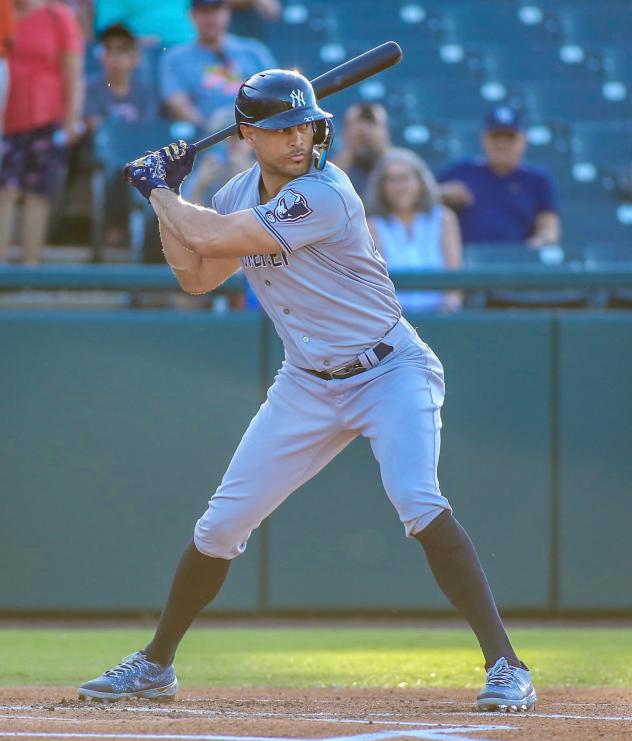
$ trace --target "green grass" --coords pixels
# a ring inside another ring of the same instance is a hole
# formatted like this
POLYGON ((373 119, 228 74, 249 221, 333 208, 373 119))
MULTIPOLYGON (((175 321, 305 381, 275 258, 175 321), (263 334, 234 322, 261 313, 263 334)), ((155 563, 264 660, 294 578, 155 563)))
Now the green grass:
MULTIPOLYGON (((301 629, 242 629, 208 628, 192 630, 184 640, 177 661, 178 675, 185 687, 223 686, 237 687, 478 687, 482 680, 481 658, 477 644, 469 631, 457 629, 401 628, 316 628, 301 629)), ((152 635, 150 630, 96 629, 0 629, 0 685, 42 684, 47 685, 74 685, 99 674, 129 653, 146 644, 152 635)), ((571 628, 531 629, 511 630, 512 639, 519 653, 532 666, 535 682, 540 686, 586 687, 591 686, 632 688, 632 630, 621 628, 571 628)))

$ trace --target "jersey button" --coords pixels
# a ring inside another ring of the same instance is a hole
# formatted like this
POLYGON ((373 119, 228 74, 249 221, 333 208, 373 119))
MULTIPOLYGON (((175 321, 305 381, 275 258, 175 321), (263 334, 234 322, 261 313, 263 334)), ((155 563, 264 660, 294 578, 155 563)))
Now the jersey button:
POLYGON ((330 365, 330 361, 329 360, 325 360, 324 362, 324 366, 327 367, 330 365))
POLYGON ((284 308, 283 311, 283 313, 287 315, 290 314, 290 310, 288 308, 284 308))
POLYGON ((270 287, 271 283, 270 281, 266 279, 265 281, 265 285, 270 287))
POLYGON ((302 340, 304 343, 308 343, 310 340, 311 339, 307 336, 303 336, 302 339, 302 340))

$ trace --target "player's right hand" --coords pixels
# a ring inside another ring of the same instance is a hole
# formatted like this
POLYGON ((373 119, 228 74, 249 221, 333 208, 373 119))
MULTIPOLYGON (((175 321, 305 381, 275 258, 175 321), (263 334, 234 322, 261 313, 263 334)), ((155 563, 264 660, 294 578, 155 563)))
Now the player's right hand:
POLYGON ((162 188, 171 189, 165 179, 165 168, 163 160, 158 152, 147 151, 144 156, 126 164, 124 171, 125 176, 140 193, 149 201, 151 191, 156 188, 162 188))
POLYGON ((157 153, 161 158, 165 168, 165 179, 170 188, 179 194, 181 182, 188 176, 192 169, 197 150, 194 144, 187 144, 184 140, 180 140, 162 148, 157 153))

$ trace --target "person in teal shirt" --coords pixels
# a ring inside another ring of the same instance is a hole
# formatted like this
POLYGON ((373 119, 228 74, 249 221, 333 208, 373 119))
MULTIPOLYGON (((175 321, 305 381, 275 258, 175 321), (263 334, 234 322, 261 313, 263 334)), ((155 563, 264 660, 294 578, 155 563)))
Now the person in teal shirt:
POLYGON ((95 30, 97 37, 107 28, 114 24, 122 24, 143 41, 152 42, 157 46, 167 47, 192 41, 195 37, 195 27, 189 14, 190 0, 163 0, 159 2, 152 0, 95 0, 95 30))

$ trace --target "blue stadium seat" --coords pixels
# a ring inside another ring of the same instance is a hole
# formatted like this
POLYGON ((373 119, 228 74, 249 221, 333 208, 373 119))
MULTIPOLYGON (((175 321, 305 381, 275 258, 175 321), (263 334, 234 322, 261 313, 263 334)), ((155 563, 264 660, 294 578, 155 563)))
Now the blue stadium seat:
MULTIPOLYGON (((626 44, 610 45, 603 47, 601 57, 601 64, 603 75, 605 80, 618 81, 626 83, 628 87, 629 92, 632 92, 632 55, 630 51, 632 39, 626 44)), ((632 6, 629 11, 632 13, 632 6)))
POLYGON ((564 244, 583 246, 604 244, 632 244, 632 219, 625 204, 610 196, 605 190, 591 189, 590 195, 583 197, 570 197, 562 200, 562 210, 563 238, 564 244))
MULTIPOLYGON (((624 265, 626 268, 632 266, 632 242, 625 244, 613 244, 603 243, 596 245, 589 245, 584 251, 586 269, 599 268, 617 268, 624 265)), ((603 298, 603 305, 613 308, 632 308, 632 288, 619 287, 609 289, 603 298)))
POLYGON ((600 84, 585 81, 581 83, 552 80, 548 81, 526 83, 520 86, 518 97, 526 111, 532 118, 544 121, 559 120, 571 122, 580 121, 597 121, 628 120, 632 114, 632 102, 629 97, 619 100, 609 100, 604 97, 600 84))
POLYGON ((559 20, 559 32, 561 39, 568 43, 596 42, 607 44, 616 41, 632 41, 632 10, 627 0, 600 0, 596 2, 588 2, 580 0, 567 0, 558 4, 556 9, 559 20))
POLYGON ((359 6, 357 0, 342 0, 344 1, 330 4, 339 24, 340 31, 345 39, 361 41, 368 47, 389 39, 393 39, 403 44, 423 43, 440 39, 442 28, 442 4, 437 2, 411 2, 407 0, 392 0, 359 6))
POLYGON ((476 2, 453 1, 442 3, 443 27, 444 40, 463 43, 474 42, 497 43, 500 39, 508 43, 520 42, 527 44, 547 37, 543 22, 545 16, 543 14, 540 22, 525 23, 520 13, 518 4, 514 2, 491 0, 480 0, 476 2))
MULTIPOLYGON (((558 265, 566 261, 566 255, 560 247, 556 246, 539 249, 534 249, 521 244, 472 244, 465 245, 463 257, 464 266, 472 268, 488 268, 498 266, 510 266, 517 272, 524 268, 540 267, 545 271, 548 264, 558 265)), ((474 293, 467 301, 470 307, 482 306, 493 308, 517 307, 524 308, 563 307, 585 307, 589 300, 589 293, 582 289, 505 289, 496 288, 474 293)))
POLYGON ((527 43, 499 44, 483 46, 483 68, 485 79, 519 83, 538 80, 563 79, 580 82, 587 78, 597 78, 597 70, 591 71, 586 62, 586 57, 564 57, 558 43, 537 44, 527 43))
MULTIPOLYGON (((156 149, 180 138, 190 141, 195 141, 199 134, 191 124, 164 120, 158 120, 150 125, 146 124, 133 124, 117 121, 105 121, 94 134, 93 152, 96 165, 92 177, 92 243, 96 260, 100 260, 100 250, 103 240, 106 189, 109 182, 120 182, 120 188, 128 187, 124 181, 122 169, 126 163, 140 156, 148 149, 156 149)), ((132 208, 129 219, 129 228, 132 254, 135 261, 141 261, 147 220, 154 217, 146 202, 135 189, 131 189, 132 197, 132 208)))
POLYGON ((578 122, 573 126, 572 143, 572 152, 573 160, 577 163, 592 163, 596 168, 617 169, 623 167, 627 169, 632 163, 632 121, 619 123, 613 122, 596 123, 592 122, 578 122))
POLYGON ((415 97, 419 114, 423 120, 434 120, 442 122, 447 122, 452 119, 482 119, 493 104, 500 102, 503 98, 494 101, 484 98, 480 82, 476 80, 454 80, 449 85, 437 80, 429 81, 409 79, 400 81, 397 86, 399 90, 404 90, 415 97))

